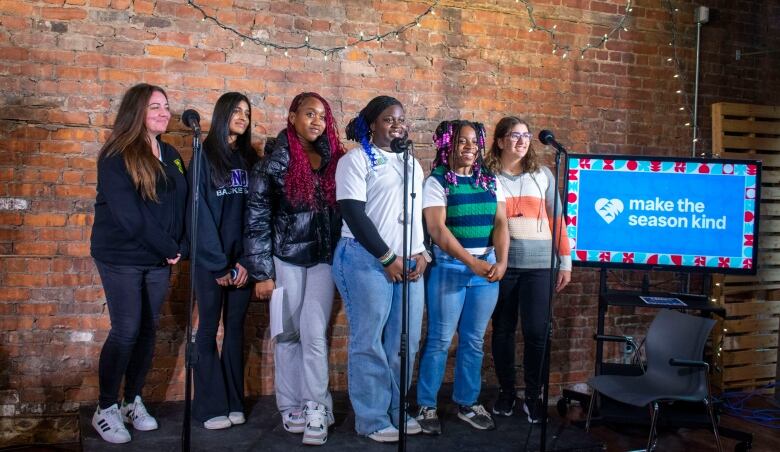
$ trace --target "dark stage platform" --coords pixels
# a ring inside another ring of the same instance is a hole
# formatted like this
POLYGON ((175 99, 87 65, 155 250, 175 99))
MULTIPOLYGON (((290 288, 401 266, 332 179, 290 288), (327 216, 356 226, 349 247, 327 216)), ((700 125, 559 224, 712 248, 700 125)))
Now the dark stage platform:
MULTIPOLYGON (((282 428, 280 415, 276 410, 274 397, 269 396, 248 402, 247 423, 224 430, 214 431, 205 430, 200 423, 192 423, 192 451, 266 451, 317 450, 301 444, 302 435, 288 433, 282 428)), ((457 418, 455 405, 440 403, 440 414, 444 431, 441 436, 416 435, 408 437, 407 450, 431 452, 436 451, 522 451, 524 446, 529 426, 524 416, 516 415, 510 418, 496 418, 497 429, 492 431, 475 431, 457 418)), ((133 439, 129 444, 115 445, 104 442, 92 428, 91 421, 95 406, 84 406, 80 412, 80 427, 82 444, 84 452, 99 451, 152 451, 156 452, 179 451, 181 446, 180 437, 184 402, 167 402, 160 404, 149 404, 149 410, 158 420, 161 429, 151 432, 137 432, 130 429, 133 439)), ((367 438, 358 436, 354 430, 354 418, 345 393, 334 393, 336 424, 330 428, 328 442, 320 449, 336 451, 390 451, 397 449, 397 444, 379 444, 367 438)), ((547 451, 604 451, 604 446, 584 431, 553 415, 547 430, 547 451)), ((539 449, 539 425, 534 427, 528 450, 534 451, 539 449)))

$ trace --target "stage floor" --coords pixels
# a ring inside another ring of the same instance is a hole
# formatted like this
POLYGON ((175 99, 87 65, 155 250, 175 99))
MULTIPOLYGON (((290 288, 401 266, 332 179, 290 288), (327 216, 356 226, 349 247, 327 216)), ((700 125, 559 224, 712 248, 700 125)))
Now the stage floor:
MULTIPOLYGON (((205 430, 200 423, 193 422, 191 432, 191 448, 195 451, 274 451, 287 452, 312 448, 301 444, 302 435, 288 433, 283 429, 273 395, 248 401, 247 423, 224 430, 213 431, 205 430)), ((443 432, 442 436, 416 435, 408 437, 407 450, 428 452, 439 451, 523 451, 529 427, 524 416, 516 415, 510 418, 496 418, 497 429, 490 431, 476 431, 458 419, 456 408, 453 404, 441 403, 443 432)), ((80 427, 83 452, 112 450, 165 452, 181 450, 181 432, 184 402, 168 402, 160 404, 149 404, 149 410, 158 420, 161 429, 151 432, 138 432, 130 430, 133 439, 129 444, 115 445, 104 442, 91 426, 91 419, 95 406, 83 406, 80 411, 80 427)), ((321 449, 339 451, 393 450, 398 444, 379 444, 365 437, 358 436, 354 430, 354 418, 345 393, 333 393, 336 424, 330 428, 328 441, 321 449)), ((604 445, 580 429, 552 414, 547 431, 547 451, 604 451, 604 445)), ((533 430, 528 447, 529 451, 538 450, 540 426, 536 425, 533 430)))

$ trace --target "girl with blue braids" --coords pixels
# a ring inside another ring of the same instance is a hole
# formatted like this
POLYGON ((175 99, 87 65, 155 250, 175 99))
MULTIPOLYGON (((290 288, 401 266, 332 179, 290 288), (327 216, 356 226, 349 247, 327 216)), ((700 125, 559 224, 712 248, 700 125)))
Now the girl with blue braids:
POLYGON ((404 235, 404 196, 408 196, 407 252, 410 257, 408 368, 407 375, 411 375, 411 370, 419 344, 424 295, 422 278, 427 262, 423 239, 422 213, 419 201, 415 203, 413 194, 422 192, 423 171, 418 161, 410 157, 408 170, 410 193, 405 194, 403 182, 404 168, 403 153, 394 153, 389 144, 395 138, 403 138, 407 132, 404 109, 397 99, 387 96, 380 96, 371 100, 358 116, 350 121, 346 129, 347 138, 361 144, 339 160, 336 175, 336 195, 343 220, 342 235, 335 252, 332 271, 335 283, 344 301, 349 327, 348 370, 348 391, 355 414, 356 432, 379 442, 397 442, 399 437, 399 415, 403 414, 408 434, 420 433, 421 429, 416 420, 405 413, 403 401, 399 400, 400 376, 400 343, 403 266, 402 259, 404 235))
POLYGON ((425 182, 423 193, 423 210, 428 232, 433 242, 434 261, 427 278, 427 298, 428 332, 421 359, 417 387, 418 414, 417 419, 424 433, 441 434, 441 427, 437 412, 437 397, 445 371, 449 348, 456 329, 459 337, 456 357, 453 399, 459 406, 458 418, 477 429, 488 430, 495 427, 492 417, 478 401, 481 387, 481 372, 483 356, 483 337, 497 301, 499 285, 507 266, 508 234, 504 196, 493 174, 483 166, 482 157, 485 147, 485 129, 480 123, 459 120, 441 122, 433 135, 437 151, 431 175, 425 182))

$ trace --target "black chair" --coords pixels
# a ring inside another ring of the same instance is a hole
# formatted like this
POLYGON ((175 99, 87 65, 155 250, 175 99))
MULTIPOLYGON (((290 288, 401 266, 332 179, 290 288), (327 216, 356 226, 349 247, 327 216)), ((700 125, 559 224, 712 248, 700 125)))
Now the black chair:
MULTIPOLYGON (((657 442, 657 422, 660 403, 678 401, 703 402, 707 410, 715 437, 718 452, 722 452, 722 448, 708 382, 709 365, 702 360, 704 347, 715 321, 711 319, 697 317, 671 310, 661 310, 650 325, 645 341, 646 370, 640 376, 599 375, 590 379, 588 383, 593 389, 588 409, 586 424, 586 432, 590 427, 596 392, 621 402, 639 407, 651 406, 651 423, 647 446, 647 452, 654 450, 657 442)), ((617 340, 631 340, 620 336, 605 336, 596 339, 617 340)))

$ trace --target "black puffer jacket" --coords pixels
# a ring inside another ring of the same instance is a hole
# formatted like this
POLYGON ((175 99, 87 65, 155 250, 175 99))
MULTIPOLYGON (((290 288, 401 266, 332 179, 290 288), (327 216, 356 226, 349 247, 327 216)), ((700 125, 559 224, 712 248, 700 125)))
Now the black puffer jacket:
MULTIPOLYGON (((320 191, 316 194, 321 201, 322 208, 318 212, 305 207, 295 207, 289 201, 284 183, 290 162, 289 145, 286 133, 283 129, 275 140, 269 140, 265 149, 265 158, 254 166, 251 173, 244 232, 244 252, 250 276, 258 281, 276 278, 272 256, 294 265, 309 267, 322 263, 331 263, 334 250, 340 234, 341 218, 337 210, 327 205, 320 191)), ((319 171, 324 171, 331 158, 331 152, 325 133, 314 144, 322 158, 319 171)))

